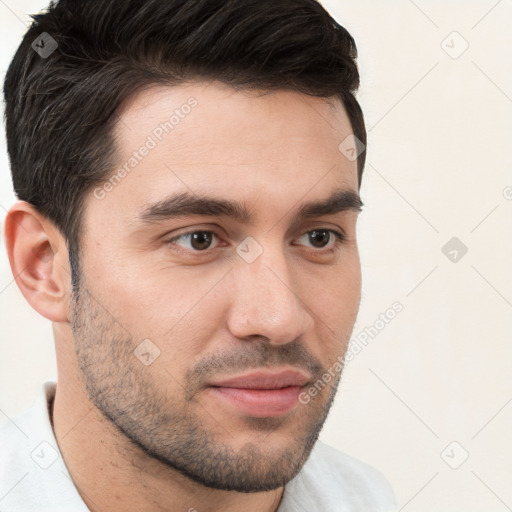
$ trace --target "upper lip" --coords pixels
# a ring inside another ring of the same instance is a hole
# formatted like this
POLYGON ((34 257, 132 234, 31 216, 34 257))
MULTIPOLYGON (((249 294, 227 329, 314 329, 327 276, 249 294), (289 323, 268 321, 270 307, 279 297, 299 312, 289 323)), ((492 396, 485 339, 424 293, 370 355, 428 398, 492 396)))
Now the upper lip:
POLYGON ((290 386, 303 386, 308 383, 310 377, 302 371, 290 369, 277 371, 259 370, 232 377, 227 379, 211 382, 209 386, 220 387, 256 389, 278 389, 290 386))

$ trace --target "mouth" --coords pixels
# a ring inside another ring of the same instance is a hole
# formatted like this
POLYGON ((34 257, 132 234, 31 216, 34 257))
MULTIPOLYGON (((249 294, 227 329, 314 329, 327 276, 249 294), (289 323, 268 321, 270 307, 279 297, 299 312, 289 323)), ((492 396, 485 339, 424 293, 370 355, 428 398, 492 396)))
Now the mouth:
POLYGON ((262 418, 266 417, 281 416, 290 412, 296 407, 299 402, 298 397, 304 388, 297 386, 289 386, 277 389, 259 389, 216 387, 210 387, 212 393, 230 406, 235 408, 244 414, 249 416, 262 418))
POLYGON ((243 414, 255 417, 265 417, 280 416, 291 412, 297 405, 299 395, 310 381, 311 377, 303 372, 298 370, 287 369, 279 371, 265 371, 261 370, 210 383, 208 388, 211 394, 230 408, 234 408, 243 414))
POLYGON ((211 382, 211 386, 230 388, 273 390, 291 386, 303 386, 307 384, 311 378, 310 376, 301 371, 293 369, 284 369, 280 371, 269 371, 259 370, 222 380, 211 382))

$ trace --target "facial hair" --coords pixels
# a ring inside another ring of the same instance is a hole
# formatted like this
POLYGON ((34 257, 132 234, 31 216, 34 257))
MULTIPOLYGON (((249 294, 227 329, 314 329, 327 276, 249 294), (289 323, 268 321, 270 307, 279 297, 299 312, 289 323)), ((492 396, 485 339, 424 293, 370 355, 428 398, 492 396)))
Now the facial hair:
MULTIPOLYGON (((285 485, 300 471, 310 454, 326 419, 336 394, 341 375, 324 387, 324 393, 318 395, 308 403, 297 405, 288 416, 263 418, 247 417, 245 421, 247 431, 266 433, 267 437, 284 425, 288 432, 282 445, 266 447, 264 443, 246 442, 236 450, 228 441, 236 438, 238 432, 231 432, 219 413, 198 398, 208 378, 224 373, 232 374, 251 369, 281 365, 291 365, 307 370, 313 377, 313 382, 319 381, 326 369, 312 356, 303 344, 296 340, 284 345, 274 346, 266 342, 248 342, 241 348, 232 349, 224 353, 206 356, 187 371, 183 382, 178 382, 170 370, 144 365, 134 356, 134 349, 141 341, 127 332, 89 292, 81 282, 72 295, 71 327, 73 331, 76 355, 85 389, 91 402, 121 434, 150 457, 179 472, 193 481, 209 488, 248 493, 273 490, 285 485)), ((167 345, 161 340, 157 345, 164 350, 172 350, 172 342, 167 345)))

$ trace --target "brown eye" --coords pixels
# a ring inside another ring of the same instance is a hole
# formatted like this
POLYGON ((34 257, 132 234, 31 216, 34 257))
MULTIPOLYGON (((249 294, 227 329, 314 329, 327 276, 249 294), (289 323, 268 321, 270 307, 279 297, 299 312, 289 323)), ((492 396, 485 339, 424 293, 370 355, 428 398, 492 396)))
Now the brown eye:
POLYGON ((328 244, 332 236, 330 232, 326 230, 315 230, 310 232, 310 239, 314 247, 321 248, 328 244))
POLYGON ((345 240, 345 236, 342 234, 330 229, 324 229, 322 228, 309 231, 303 234, 301 238, 307 237, 308 241, 313 248, 319 249, 323 249, 329 246, 329 243, 333 247, 341 243, 345 240))
POLYGON ((211 247, 213 239, 218 235, 210 231, 194 231, 192 232, 184 233, 170 240, 169 239, 169 243, 176 243, 183 241, 188 241, 185 246, 180 247, 197 252, 206 251, 211 247))

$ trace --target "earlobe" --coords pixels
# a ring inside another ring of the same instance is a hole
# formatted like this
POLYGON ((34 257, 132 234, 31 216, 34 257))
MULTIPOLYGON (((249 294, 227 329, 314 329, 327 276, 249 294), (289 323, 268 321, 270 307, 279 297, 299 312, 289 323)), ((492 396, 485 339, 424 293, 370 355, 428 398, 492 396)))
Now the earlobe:
POLYGON ((37 212, 32 205, 24 201, 19 201, 10 208, 5 221, 5 238, 10 265, 15 280, 24 297, 36 311, 53 322, 67 322, 66 299, 69 293, 70 285, 69 271, 65 271, 68 266, 66 244, 64 238, 52 222, 37 212))

